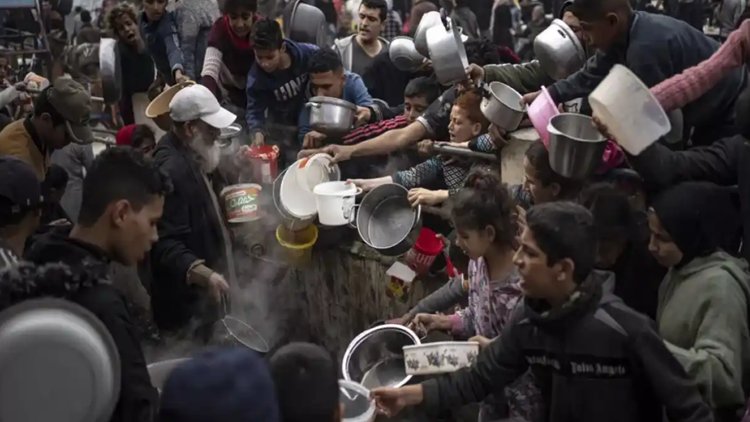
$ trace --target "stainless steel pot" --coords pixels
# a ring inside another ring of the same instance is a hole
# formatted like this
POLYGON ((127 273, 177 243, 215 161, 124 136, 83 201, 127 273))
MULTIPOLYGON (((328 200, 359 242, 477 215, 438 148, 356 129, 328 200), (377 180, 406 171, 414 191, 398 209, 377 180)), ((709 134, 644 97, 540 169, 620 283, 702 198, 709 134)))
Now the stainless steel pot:
POLYGON ((434 11, 424 13, 414 34, 414 42, 417 52, 423 56, 429 56, 429 50, 427 42, 427 30, 433 27, 438 26, 442 27, 443 23, 441 17, 440 12, 434 11))
POLYGON ((384 255, 389 256, 398 256, 408 251, 413 245, 421 228, 421 207, 412 208, 407 198, 408 190, 399 184, 386 184, 377 187, 366 194, 360 204, 356 219, 356 226, 361 240, 384 255))
POLYGON ((427 30, 427 42, 431 60, 434 71, 439 82, 444 85, 447 85, 467 79, 466 69, 469 65, 466 52, 463 44, 459 30, 454 26, 447 30, 442 25, 431 28, 427 30))
POLYGON ((309 43, 319 45, 329 45, 328 38, 326 31, 327 26, 323 12, 315 6, 305 3, 301 0, 296 0, 289 3, 283 12, 282 16, 284 30, 287 37, 295 41, 309 43))
POLYGON ((346 380, 357 382, 369 389, 380 387, 399 387, 405 385, 412 377, 406 374, 403 359, 403 346, 416 345, 421 344, 419 337, 411 330, 403 325, 387 324, 371 328, 361 333, 350 342, 344 354, 342 361, 342 373, 346 380))
POLYGON ((600 134, 594 126, 591 117, 572 113, 563 113, 551 118, 548 127, 550 136, 549 147, 549 158, 550 166, 554 171, 563 176, 574 179, 583 179, 589 176, 598 168, 602 161, 602 157, 606 146, 606 138, 600 134))
POLYGON ((526 110, 526 106, 522 104, 522 97, 519 93, 509 86, 500 82, 492 82, 487 89, 489 95, 481 101, 480 108, 485 117, 496 126, 506 131, 512 131, 517 129, 523 117, 526 110))
POLYGON ((115 39, 111 38, 102 38, 99 44, 99 65, 102 84, 104 102, 107 104, 117 103, 120 99, 122 94, 121 90, 122 84, 122 79, 120 63, 120 56, 118 47, 115 39))
POLYGON ((331 97, 316 96, 311 98, 306 107, 310 108, 310 124, 313 129, 321 133, 331 136, 339 136, 348 133, 351 129, 355 120, 357 110, 355 105, 347 101, 331 97))
POLYGON ((416 50, 414 42, 410 37, 400 36, 392 39, 389 45, 389 56, 395 67, 402 71, 409 72, 413 72, 419 69, 426 58, 416 50))
POLYGON ((559 19, 555 19, 550 25, 535 38, 533 45, 534 52, 539 61, 542 68, 550 77, 556 80, 563 79, 582 68, 586 60, 586 53, 578 38, 569 26, 559 19))

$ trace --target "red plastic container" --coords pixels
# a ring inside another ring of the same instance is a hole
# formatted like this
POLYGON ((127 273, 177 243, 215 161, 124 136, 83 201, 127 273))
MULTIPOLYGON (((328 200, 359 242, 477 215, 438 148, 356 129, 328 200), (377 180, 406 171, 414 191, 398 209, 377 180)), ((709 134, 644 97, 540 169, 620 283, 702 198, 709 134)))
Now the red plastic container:
POLYGON ((247 153, 247 157, 251 165, 253 176, 253 180, 258 183, 269 184, 273 183, 278 173, 278 164, 279 148, 274 145, 263 145, 259 146, 251 146, 247 153))
POLYGON ((434 231, 428 228, 422 228, 414 245, 405 255, 405 260, 407 264, 411 268, 418 274, 423 274, 427 273, 437 257, 443 250, 444 246, 443 242, 434 231))

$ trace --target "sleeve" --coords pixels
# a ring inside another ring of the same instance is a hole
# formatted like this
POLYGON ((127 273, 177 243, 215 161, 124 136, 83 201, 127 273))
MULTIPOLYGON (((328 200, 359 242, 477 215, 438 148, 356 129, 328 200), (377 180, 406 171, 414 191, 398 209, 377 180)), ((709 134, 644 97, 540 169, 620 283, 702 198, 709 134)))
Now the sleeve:
POLYGON ((558 103, 586 96, 602 81, 616 62, 613 54, 606 54, 598 50, 595 55, 589 58, 582 69, 571 75, 567 78, 556 82, 549 87, 549 92, 552 98, 558 103))
POLYGON ((407 313, 412 317, 419 313, 431 313, 445 310, 461 301, 467 297, 467 291, 464 289, 462 276, 455 276, 437 290, 426 297, 419 301, 417 305, 407 313))
POLYGON ((209 89, 216 97, 220 102, 222 98, 222 93, 218 83, 220 71, 222 64, 223 53, 218 48, 211 46, 207 47, 207 48, 202 71, 201 72, 201 83, 209 89))
POLYGON ((473 151, 480 152, 493 153, 496 151, 496 147, 490 138, 488 134, 483 134, 469 141, 469 149, 473 151))
POLYGON ((695 338, 695 342, 691 348, 684 349, 665 341, 667 347, 682 365, 691 379, 695 380, 704 397, 713 408, 744 402, 742 387, 742 366, 743 334, 747 332, 747 305, 744 292, 727 273, 706 278, 694 318, 700 320, 695 338), (725 402, 716 401, 724 398, 725 402))
POLYGON ((706 405, 694 383, 687 375, 682 367, 667 349, 662 340, 655 331, 648 327, 634 339, 634 348, 635 358, 642 367, 656 397, 664 406, 669 422, 709 422, 714 420, 710 408, 706 405))
POLYGON ((694 180, 707 181, 722 185, 733 185, 737 183, 739 162, 744 142, 740 135, 718 141, 709 146, 695 148, 685 151, 672 151, 657 141, 637 156, 629 156, 629 161, 632 166, 648 184, 658 189, 663 189, 686 180, 694 180))
POLYGON ((15 87, 12 86, 0 91, 0 108, 3 108, 11 104, 15 99, 19 97, 20 93, 15 87))
POLYGON ((476 364, 472 366, 444 376, 426 381, 422 383, 424 398, 423 405, 428 411, 433 412, 459 407, 463 405, 481 401, 492 392, 500 391, 516 379, 527 370, 528 365, 524 357, 520 342, 520 332, 524 327, 517 325, 523 314, 523 305, 515 308, 513 319, 504 329, 499 339, 491 342, 489 346, 479 353, 476 364))
POLYGON ((358 106, 373 106, 373 100, 368 91, 362 79, 359 75, 355 74, 349 74, 352 75, 352 86, 354 97, 354 104, 358 106))
POLYGON ((708 91, 725 77, 731 71, 743 65, 750 57, 750 20, 745 20, 738 29, 732 32, 725 43, 708 59, 670 78, 659 83, 651 88, 651 92, 667 112, 684 106, 696 100, 708 91))
POLYGON ((485 76, 485 82, 489 83, 494 81, 498 81, 508 85, 520 93, 523 94, 539 90, 541 86, 548 86, 555 82, 543 71, 539 62, 535 60, 531 62, 522 64, 512 64, 490 65, 484 66, 485 76))
POLYGON ((265 122, 265 113, 268 107, 268 98, 266 94, 257 89, 257 80, 255 76, 257 73, 256 64, 253 64, 249 72, 247 79, 247 94, 246 119, 248 130, 251 132, 258 130, 262 130, 265 122))
POLYGON ((171 71, 174 72, 178 70, 184 71, 184 63, 183 54, 181 48, 180 39, 175 18, 173 14, 171 14, 166 18, 159 25, 165 25, 163 35, 168 59, 171 71))
POLYGON ((190 220, 190 208, 185 196, 189 194, 179 181, 181 176, 174 171, 169 171, 169 175, 174 184, 174 190, 165 197, 164 212, 157 226, 159 239, 152 249, 151 256, 155 269, 164 274, 174 282, 187 281, 188 271, 193 263, 201 260, 186 245, 186 240, 190 235, 191 231, 190 220))
POLYGON ((423 187, 437 180, 440 176, 442 163, 436 158, 431 158, 409 169, 396 172, 393 176, 394 183, 399 184, 408 189, 423 187))
POLYGON ((198 69, 195 69, 195 64, 196 46, 198 39, 198 35, 200 31, 200 23, 195 15, 186 7, 182 7, 176 13, 176 20, 180 35, 180 44, 182 48, 182 52, 183 56, 185 73, 192 79, 197 78, 198 69))
POLYGON ((474 318, 473 310, 470 305, 456 312, 450 316, 451 322, 451 334, 460 338, 469 338, 475 335, 476 329, 473 322, 474 318))

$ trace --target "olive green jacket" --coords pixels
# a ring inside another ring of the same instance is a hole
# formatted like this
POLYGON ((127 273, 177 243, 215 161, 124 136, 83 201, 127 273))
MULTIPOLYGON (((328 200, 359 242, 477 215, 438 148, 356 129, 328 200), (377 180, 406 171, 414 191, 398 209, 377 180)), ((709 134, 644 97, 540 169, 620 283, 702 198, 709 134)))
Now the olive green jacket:
POLYGON ((528 63, 520 64, 511 64, 489 65, 484 66, 485 76, 485 82, 488 83, 496 81, 504 83, 517 91, 522 95, 531 92, 535 92, 539 90, 541 86, 548 86, 555 82, 542 69, 539 61, 535 60, 528 63))

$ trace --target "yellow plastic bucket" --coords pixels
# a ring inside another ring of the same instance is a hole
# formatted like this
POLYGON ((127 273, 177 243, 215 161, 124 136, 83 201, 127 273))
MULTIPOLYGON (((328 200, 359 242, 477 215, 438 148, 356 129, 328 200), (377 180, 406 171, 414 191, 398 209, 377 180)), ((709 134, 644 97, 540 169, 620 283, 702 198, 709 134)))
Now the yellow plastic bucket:
POLYGON ((303 229, 297 231, 293 231, 280 224, 275 231, 277 242, 281 245, 287 260, 291 265, 298 266, 306 264, 311 261, 312 249, 318 238, 318 231, 317 226, 311 225, 303 229))

